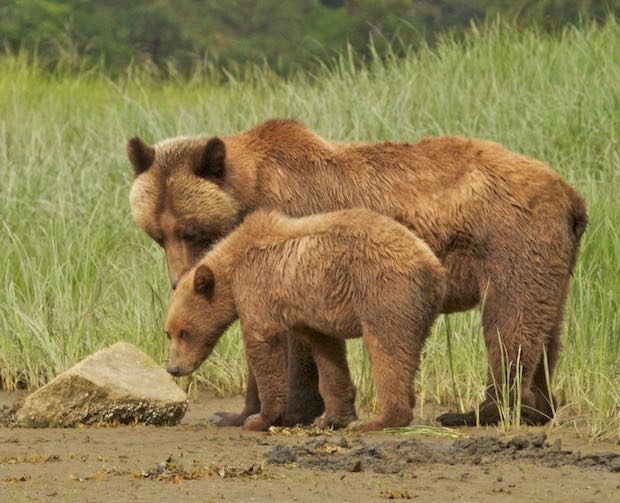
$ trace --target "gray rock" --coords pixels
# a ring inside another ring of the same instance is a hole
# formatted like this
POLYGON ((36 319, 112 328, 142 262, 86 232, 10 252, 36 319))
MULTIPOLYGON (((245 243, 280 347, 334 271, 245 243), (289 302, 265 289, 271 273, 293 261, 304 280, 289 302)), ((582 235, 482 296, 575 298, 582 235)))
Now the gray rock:
POLYGON ((132 423, 136 422, 157 425, 175 425, 183 418, 187 407, 187 395, 177 385, 168 373, 138 348, 129 343, 119 342, 89 356, 27 397, 15 416, 19 426, 34 427, 69 427, 77 424, 114 423, 132 423))

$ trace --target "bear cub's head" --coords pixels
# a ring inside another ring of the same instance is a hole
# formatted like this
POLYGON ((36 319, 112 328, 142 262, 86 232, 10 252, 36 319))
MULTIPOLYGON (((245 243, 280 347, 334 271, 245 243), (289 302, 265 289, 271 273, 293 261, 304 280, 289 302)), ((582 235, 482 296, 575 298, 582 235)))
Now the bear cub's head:
POLYGON ((183 376, 191 374, 208 358, 220 337, 237 316, 229 281, 216 279, 216 273, 203 261, 181 279, 168 304, 166 323, 166 334, 170 341, 168 372, 175 376, 183 376))

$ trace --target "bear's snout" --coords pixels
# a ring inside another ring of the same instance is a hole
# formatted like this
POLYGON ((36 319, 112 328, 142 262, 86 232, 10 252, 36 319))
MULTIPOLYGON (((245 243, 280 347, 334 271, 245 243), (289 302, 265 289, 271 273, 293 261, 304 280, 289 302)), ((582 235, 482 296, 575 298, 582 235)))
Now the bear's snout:
POLYGON ((179 377, 181 374, 181 372, 178 366, 168 366, 167 368, 167 372, 171 374, 172 376, 179 377))

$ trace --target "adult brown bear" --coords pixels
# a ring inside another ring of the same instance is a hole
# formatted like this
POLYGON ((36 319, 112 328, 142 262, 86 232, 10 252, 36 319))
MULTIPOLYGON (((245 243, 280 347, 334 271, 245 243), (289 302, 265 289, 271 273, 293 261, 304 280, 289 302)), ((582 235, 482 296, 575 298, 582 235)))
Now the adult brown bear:
MULTIPOLYGON (((497 383, 503 382, 506 367, 514 377, 521 364, 521 400, 525 421, 544 424, 552 414, 552 400, 547 385, 544 358, 545 353, 551 377, 559 355, 563 308, 581 237, 588 223, 583 199, 553 171, 541 162, 514 153, 492 142, 453 137, 428 138, 416 144, 386 142, 374 144, 333 142, 325 140, 294 120, 270 120, 242 133, 226 137, 182 137, 165 140, 152 147, 134 137, 126 147, 136 175, 129 198, 135 221, 165 249, 172 287, 215 240, 231 231, 247 213, 259 208, 275 209, 293 217, 363 206, 396 219, 426 241, 448 271, 448 289, 442 312, 448 313, 470 309, 482 302, 484 334, 490 365, 486 398, 480 408, 480 422, 490 424, 499 420, 497 383)), ((317 374, 309 349, 292 336, 289 343, 289 400, 285 423, 311 422, 324 408, 317 390, 317 374)), ((261 408, 250 370, 245 410, 239 414, 218 414, 217 424, 238 424, 261 408)), ((445 414, 438 419, 446 425, 475 424, 476 416, 473 410, 464 414, 445 414)))

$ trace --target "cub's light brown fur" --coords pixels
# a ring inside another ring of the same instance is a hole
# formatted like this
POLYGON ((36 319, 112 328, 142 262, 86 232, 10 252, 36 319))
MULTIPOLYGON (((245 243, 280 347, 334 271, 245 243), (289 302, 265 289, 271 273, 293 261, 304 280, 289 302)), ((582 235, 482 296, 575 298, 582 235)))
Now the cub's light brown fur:
MULTIPOLYGON (((173 284, 189 268, 214 239, 230 231, 245 214, 258 208, 276 209, 293 217, 353 207, 366 207, 399 221, 428 243, 448 271, 448 290, 442 311, 447 313, 469 309, 483 302, 484 336, 490 363, 488 396, 481 410, 480 421, 492 424, 499 419, 493 383, 502 382, 502 343, 506 354, 505 364, 515 371, 517 358, 521 359, 523 416, 531 422, 545 422, 553 412, 542 357, 546 347, 549 376, 553 375, 559 353, 563 312, 570 276, 587 220, 584 203, 580 196, 544 163, 511 152, 495 143, 458 137, 429 138, 412 145, 405 143, 349 144, 326 141, 302 125, 292 120, 270 120, 248 131, 220 139, 202 137, 168 140, 152 148, 134 138, 127 147, 137 175, 132 190, 132 205, 137 222, 165 247, 173 284), (212 160, 206 155, 208 142, 217 147, 212 160)), ((290 415, 306 421, 319 408, 312 390, 316 383, 308 351, 292 342, 290 366, 290 403, 299 407, 290 415)), ((477 416, 473 412, 441 416, 445 424, 474 424, 477 416)), ((258 407, 249 385, 247 408, 236 420, 258 407)))
POLYGON ((445 271, 428 246, 403 226, 391 219, 366 209, 352 209, 295 219, 273 212, 259 211, 248 216, 242 224, 210 252, 181 280, 169 304, 166 326, 171 342, 169 369, 176 375, 185 375, 196 369, 208 355, 224 330, 239 314, 247 356, 257 383, 261 401, 260 412, 245 419, 244 428, 263 431, 283 420, 286 409, 286 339, 290 332, 305 339, 311 348, 319 371, 319 389, 325 404, 324 426, 345 426, 356 418, 354 406, 355 390, 351 382, 345 354, 337 340, 362 336, 370 357, 378 395, 378 413, 362 428, 369 430, 408 425, 411 420, 413 403, 412 380, 419 364, 422 346, 441 307, 445 290, 445 271))

